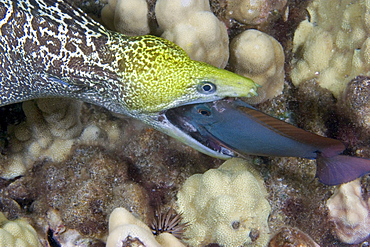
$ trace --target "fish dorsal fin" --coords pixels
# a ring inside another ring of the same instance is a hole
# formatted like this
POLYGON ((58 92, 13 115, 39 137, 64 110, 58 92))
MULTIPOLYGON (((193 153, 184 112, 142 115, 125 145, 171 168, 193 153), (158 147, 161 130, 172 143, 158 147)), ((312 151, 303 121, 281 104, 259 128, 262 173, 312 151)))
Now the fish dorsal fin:
POLYGON ((304 130, 294 126, 290 124, 275 118, 263 113, 262 112, 251 107, 240 107, 240 110, 247 114, 257 122, 278 134, 305 144, 312 145, 317 147, 328 156, 335 155, 341 153, 345 148, 344 144, 338 140, 333 139, 324 137, 304 130))

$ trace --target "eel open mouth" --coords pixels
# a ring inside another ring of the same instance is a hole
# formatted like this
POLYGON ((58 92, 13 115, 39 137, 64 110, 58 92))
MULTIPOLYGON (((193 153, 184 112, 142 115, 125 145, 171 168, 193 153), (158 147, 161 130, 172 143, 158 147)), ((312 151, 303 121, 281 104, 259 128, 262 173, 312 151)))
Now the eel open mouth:
POLYGON ((224 109, 218 107, 217 101, 213 102, 201 104, 187 105, 167 110, 167 111, 163 113, 165 118, 173 125, 191 138, 198 142, 206 148, 218 153, 224 155, 231 157, 237 156, 237 154, 227 145, 213 135, 205 128, 203 124, 207 124, 209 126, 212 122, 212 111, 218 111, 222 112, 224 109))

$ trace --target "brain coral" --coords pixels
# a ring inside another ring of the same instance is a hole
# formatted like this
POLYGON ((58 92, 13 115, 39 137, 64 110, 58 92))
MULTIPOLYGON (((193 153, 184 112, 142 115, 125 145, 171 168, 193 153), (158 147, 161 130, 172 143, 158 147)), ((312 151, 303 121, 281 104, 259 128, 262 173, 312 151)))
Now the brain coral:
POLYGON ((266 198, 267 192, 264 186, 263 180, 247 161, 235 158, 227 161, 217 169, 213 169, 209 170, 203 174, 196 174, 187 179, 182 188, 177 194, 179 211, 183 212, 183 217, 185 222, 189 222, 190 226, 187 228, 186 235, 188 242, 191 246, 204 246, 211 243, 215 243, 225 246, 266 246, 269 238, 269 233, 267 221, 271 208, 266 198))
POLYGON ((348 0, 340 1, 335 1, 315 0, 309 5, 308 10, 311 19, 301 22, 294 35, 293 46, 293 50, 295 57, 292 62, 293 68, 291 75, 293 83, 297 85, 305 81, 315 78, 321 86, 330 90, 338 98, 345 88, 348 82, 358 75, 370 75, 370 40, 369 36, 370 24, 370 2, 362 0, 358 1, 352 1, 348 0))

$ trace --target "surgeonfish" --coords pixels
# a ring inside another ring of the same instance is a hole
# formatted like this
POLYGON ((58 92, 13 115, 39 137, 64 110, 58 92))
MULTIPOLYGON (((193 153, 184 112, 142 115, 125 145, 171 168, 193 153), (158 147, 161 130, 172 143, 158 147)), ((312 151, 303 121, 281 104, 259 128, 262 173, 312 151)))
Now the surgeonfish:
POLYGON ((265 114, 244 102, 238 99, 225 99, 213 102, 189 105, 168 110, 165 115, 170 122, 178 128, 199 142, 199 144, 223 155, 233 157, 239 154, 247 155, 291 157, 300 157, 310 159, 316 159, 317 167, 316 175, 320 182, 329 185, 335 185, 351 181, 370 172, 370 159, 348 156, 342 154, 346 147, 341 141, 317 135, 265 114))

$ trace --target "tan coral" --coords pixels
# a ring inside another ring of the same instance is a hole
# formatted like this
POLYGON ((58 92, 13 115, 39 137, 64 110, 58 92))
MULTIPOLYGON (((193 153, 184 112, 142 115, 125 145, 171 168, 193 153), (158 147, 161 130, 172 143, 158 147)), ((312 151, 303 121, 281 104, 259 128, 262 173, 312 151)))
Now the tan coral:
POLYGON ((367 203, 362 196, 360 180, 358 179, 348 183, 340 185, 332 196, 327 202, 327 206, 329 210, 329 218, 334 224, 334 231, 336 235, 342 242, 350 244, 356 244, 360 243, 370 236, 370 198, 367 203))
POLYGON ((204 246, 211 243, 217 243, 223 246, 266 246, 269 239, 269 232, 267 221, 271 208, 266 198, 267 194, 263 180, 247 161, 235 158, 227 161, 217 169, 213 169, 209 170, 203 174, 196 174, 187 179, 182 188, 177 194, 179 211, 183 212, 183 222, 189 222, 185 236, 189 245, 193 246, 204 246))
POLYGON ((102 113, 92 115, 90 120, 82 125, 81 118, 82 102, 68 99, 40 99, 32 101, 23 102, 23 109, 26 116, 26 121, 14 126, 10 126, 8 132, 10 136, 10 148, 6 156, 1 156, 0 177, 10 179, 22 175, 38 161, 45 159, 56 162, 64 161, 70 153, 72 146, 78 144, 99 144, 104 143, 105 148, 114 148, 115 144, 120 141, 123 133, 121 129, 121 125, 115 121, 109 119, 102 113))
POLYGON ((210 10, 209 2, 204 0, 191 0, 187 1, 175 0, 158 0, 155 8, 156 16, 159 26, 164 31, 162 37, 174 42, 185 50, 192 59, 208 63, 217 67, 224 68, 227 62, 229 54, 228 47, 228 34, 225 26, 210 10))
POLYGON ((250 25, 258 25, 263 23, 267 21, 270 16, 276 11, 280 11, 283 10, 287 3, 287 0, 277 0, 273 1, 257 0, 227 0, 227 8, 226 12, 227 14, 227 18, 231 18, 236 20, 242 23, 250 25))
POLYGON ((283 49, 279 42, 272 37, 264 33, 254 29, 249 29, 236 36, 232 41, 230 45, 230 68, 236 73, 252 79, 258 84, 263 86, 257 90, 259 95, 248 99, 248 103, 259 103, 272 98, 281 93, 283 89, 285 75, 284 66, 285 58, 283 49))
POLYGON ((334 1, 316 0, 309 5, 308 11, 311 18, 300 23, 294 35, 293 46, 294 59, 292 61, 293 68, 291 73, 292 81, 296 86, 305 81, 315 79, 324 88, 328 89, 333 93, 335 97, 339 98, 349 82, 355 77, 359 75, 369 75, 370 67, 369 59, 370 55, 369 45, 370 17, 368 13, 370 9, 370 2, 362 0, 355 2, 348 0, 338 2, 334 1))
POLYGON ((144 35, 150 32, 148 16, 148 3, 144 0, 110 0, 106 6, 102 10, 102 22, 106 25, 111 29, 127 35, 133 36, 144 35))
POLYGON ((0 246, 3 247, 41 247, 41 245, 35 230, 26 220, 22 219, 18 219, 13 221, 7 220, 3 213, 0 212, 0 246))
POLYGON ((109 220, 109 235, 107 241, 107 247, 119 247, 131 242, 133 240, 137 242, 142 244, 142 246, 155 247, 185 247, 178 239, 167 233, 163 233, 159 235, 155 238, 148 226, 138 219, 131 214, 130 212, 123 208, 116 208, 111 214, 109 220))
POLYGON ((81 134, 82 126, 79 116, 81 109, 81 102, 64 99, 40 99, 36 101, 28 101, 23 103, 23 109, 26 116, 26 122, 19 125, 11 127, 9 131, 11 135, 10 144, 11 149, 7 159, 3 164, 5 168, 0 175, 4 178, 10 178, 21 175, 32 166, 36 160, 47 158, 56 161, 61 161, 67 156, 74 142, 73 140, 81 134))

